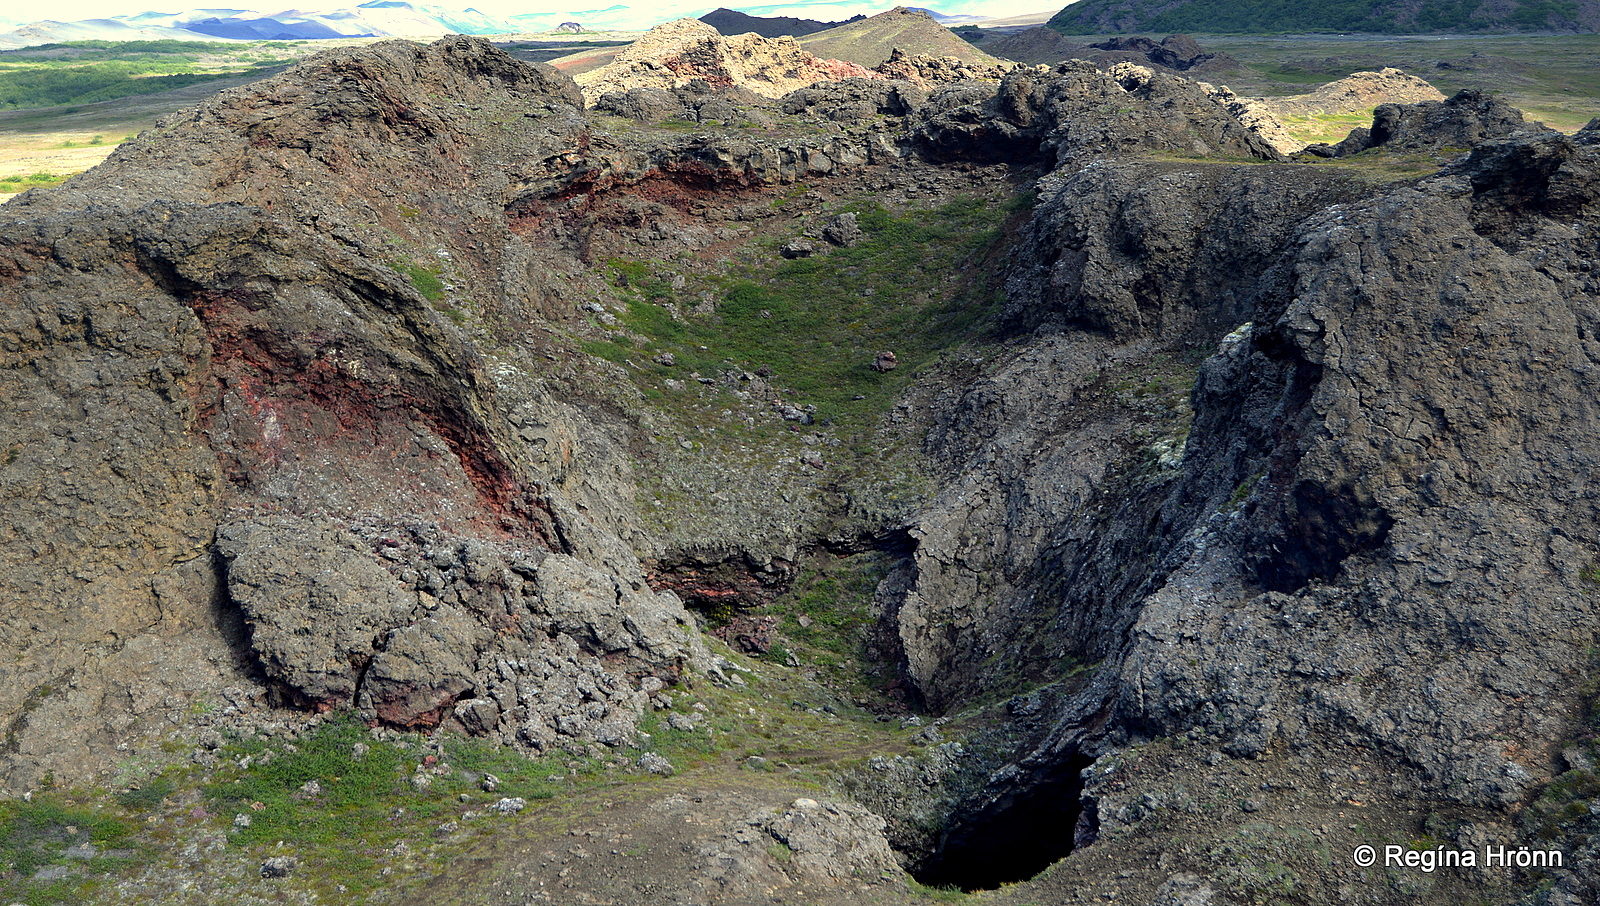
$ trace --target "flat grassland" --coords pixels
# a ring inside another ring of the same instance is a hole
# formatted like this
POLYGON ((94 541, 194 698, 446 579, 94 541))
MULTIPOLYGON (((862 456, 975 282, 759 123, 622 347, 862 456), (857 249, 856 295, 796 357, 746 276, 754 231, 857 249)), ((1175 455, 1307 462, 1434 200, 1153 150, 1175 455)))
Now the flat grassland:
MULTIPOLYGON (((187 107, 221 90, 271 75, 309 54, 332 47, 380 40, 370 38, 314 41, 227 43, 162 41, 69 43, 0 51, 0 202, 27 188, 52 186, 101 162, 117 144, 152 126, 159 116, 187 107)), ((1196 35, 1204 49, 1229 53, 1246 66, 1229 85, 1243 95, 1297 94, 1354 72, 1394 66, 1430 81, 1447 95, 1468 87, 1494 93, 1523 110, 1529 118, 1571 133, 1600 113, 1600 35, 1532 36, 1196 35)), ((543 59, 575 49, 619 43, 627 34, 571 36, 507 36, 504 46, 523 59, 543 59)), ((1303 141, 1337 141, 1368 118, 1360 113, 1300 117, 1287 125, 1303 141)))
POLYGON ((1466 88, 1492 93, 1522 110, 1527 117, 1566 132, 1574 132, 1600 113, 1600 35, 1423 36, 1383 36, 1363 35, 1269 36, 1201 35, 1195 37, 1205 50, 1230 53, 1263 77, 1258 84, 1229 86, 1242 94, 1279 95, 1301 93, 1351 73, 1393 66, 1428 81, 1448 96, 1466 88))

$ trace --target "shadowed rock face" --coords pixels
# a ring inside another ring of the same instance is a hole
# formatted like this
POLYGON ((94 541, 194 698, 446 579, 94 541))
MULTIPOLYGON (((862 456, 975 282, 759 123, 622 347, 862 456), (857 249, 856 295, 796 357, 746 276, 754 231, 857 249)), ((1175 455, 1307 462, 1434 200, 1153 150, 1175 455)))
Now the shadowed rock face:
POLYGON ((1336 146, 1314 145, 1307 149, 1310 153, 1324 157, 1341 157, 1379 146, 1391 151, 1450 150, 1461 151, 1481 142, 1513 135, 1520 132, 1554 132, 1541 124, 1525 122, 1520 111, 1504 102, 1473 90, 1464 90, 1448 99, 1405 104, 1385 103, 1376 108, 1371 129, 1358 127, 1336 146))
MULTIPOLYGON (((1235 170, 1236 184, 1195 181, 1197 173, 1105 162, 1041 184, 1041 201, 1012 271, 1008 310, 1035 343, 952 405, 928 440, 958 477, 911 530, 921 544, 889 591, 909 670, 922 694, 942 706, 977 695, 1021 649, 1099 665, 1092 678, 1061 681, 1020 727, 1038 733, 1032 773, 984 782, 955 827, 984 826, 1028 799, 1018 786, 1051 796, 1050 764, 1097 745, 1177 737, 1235 758, 1274 760, 1264 787, 1326 757, 1382 764, 1414 797, 1506 815, 1535 792, 1553 769, 1536 747, 1507 749, 1505 738, 1561 741, 1578 701, 1572 678, 1589 671, 1596 601, 1583 576, 1598 552, 1586 528, 1597 515, 1583 479, 1600 453, 1588 392, 1595 285, 1590 250, 1600 226, 1600 144, 1589 130, 1573 138, 1543 132, 1489 142, 1437 176, 1376 194, 1333 178, 1320 185, 1235 170), (1153 338, 1193 331, 1212 353, 1197 370, 1189 426, 1098 399, 1093 387, 1121 379, 1153 338), (1162 432, 1183 431, 1179 461, 1161 464, 1162 432), (1224 214, 1246 196, 1262 206, 1246 216, 1224 214), (1138 438, 1133 456, 1115 454, 1115 437, 1138 438), (1166 292, 1195 292, 1169 309, 1166 292)), ((1138 835, 1152 803, 1183 789, 1132 780, 1120 754, 1084 791, 1103 833, 1138 835)), ((952 858, 933 844, 927 870, 941 878, 952 858)))
MULTIPOLYGON (((911 184, 986 160, 1034 167, 1036 201, 1006 259, 997 352, 982 368, 953 369, 912 390, 932 424, 923 441, 933 490, 906 524, 873 527, 897 561, 875 596, 881 635, 913 698, 939 711, 999 699, 1007 717, 965 747, 933 744, 922 759, 879 760, 843 783, 892 821, 886 834, 937 882, 998 884, 1073 852, 1039 887, 1056 900, 1101 876, 1129 898, 1200 894, 1235 877, 1180 846, 1184 834, 1307 820, 1281 792, 1284 776, 1306 789, 1381 770, 1382 831, 1401 835, 1437 807, 1515 839, 1506 815, 1555 770, 1544 754, 1570 735, 1594 636, 1599 424, 1594 408, 1600 132, 1526 133, 1474 98, 1379 111, 1385 142, 1476 143, 1470 155, 1428 178, 1381 186, 1286 163, 1201 85, 1136 67, 1044 66, 928 90, 909 81, 856 79, 807 87, 767 109, 799 123, 792 133, 663 135, 599 129, 569 79, 455 37, 425 48, 398 41, 331 53, 167 121, 59 191, 27 194, 0 211, 0 418, 10 427, 0 479, 7 506, 0 570, 0 622, 5 782, 20 789, 49 768, 98 769, 115 743, 179 722, 186 703, 213 694, 243 708, 351 709, 394 728, 454 727, 530 751, 621 743, 664 683, 713 667, 677 596, 645 581, 699 595, 759 599, 791 579, 796 551, 869 535, 839 503, 784 506, 787 476, 761 475, 762 495, 691 539, 641 519, 633 441, 654 431, 562 330, 603 287, 590 266, 627 241, 692 256, 739 243, 707 209, 772 205, 757 191, 799 180, 909 172, 911 184), (1091 868, 1151 847, 1175 853, 1159 877, 1091 868), (1250 807, 1189 808, 1193 790, 1238 784, 1249 775, 1250 807), (1073 820, 1035 841, 1057 811, 1073 820)), ((830 805, 827 820, 799 811, 728 832, 821 856, 780 871, 748 859, 749 889, 785 873, 846 884, 836 866, 889 870, 876 816, 830 805)), ((624 91, 609 110, 647 122, 664 109, 703 111, 712 92, 676 89, 647 97, 624 91)), ((1342 861, 1303 881, 1321 902, 1356 880, 1342 861)), ((1362 841, 1322 813, 1333 850, 1362 841)), ((1559 882, 1581 898, 1595 882, 1577 873, 1559 882)))
POLYGON ((919 150, 939 160, 1031 160, 1038 149, 1049 153, 1056 168, 1098 155, 1128 154, 1136 149, 1207 155, 1219 153, 1278 160, 1280 155, 1257 134, 1244 126, 1199 84, 1147 69, 1120 65, 1107 72, 1081 61, 1068 61, 1052 69, 1045 67, 1018 69, 1004 76, 997 92, 987 86, 958 83, 933 94, 918 116, 926 124, 917 131, 919 150))

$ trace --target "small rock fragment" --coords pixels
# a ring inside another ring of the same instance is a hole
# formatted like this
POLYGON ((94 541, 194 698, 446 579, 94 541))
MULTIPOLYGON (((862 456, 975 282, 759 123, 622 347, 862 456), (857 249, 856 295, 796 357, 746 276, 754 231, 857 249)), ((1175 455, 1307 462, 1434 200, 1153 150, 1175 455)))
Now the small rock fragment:
POLYGON ((816 253, 815 243, 807 239, 794 239, 780 247, 780 255, 787 259, 796 259, 808 257, 816 253))
POLYGON ((291 857, 283 856, 277 856, 266 859, 260 866, 260 876, 269 879, 285 878, 290 876, 297 867, 297 860, 291 857))
POLYGON ((637 766, 646 772, 666 776, 672 776, 675 772, 673 765, 664 757, 654 752, 646 752, 637 760, 637 766))
POLYGON ((511 797, 509 798, 503 798, 499 800, 491 806, 492 809, 503 814, 511 814, 522 811, 527 805, 526 800, 520 797, 511 797))
POLYGON ((852 247, 863 239, 863 233, 857 222, 857 215, 853 213, 844 213, 837 216, 824 227, 822 234, 823 238, 830 243, 843 247, 852 247))

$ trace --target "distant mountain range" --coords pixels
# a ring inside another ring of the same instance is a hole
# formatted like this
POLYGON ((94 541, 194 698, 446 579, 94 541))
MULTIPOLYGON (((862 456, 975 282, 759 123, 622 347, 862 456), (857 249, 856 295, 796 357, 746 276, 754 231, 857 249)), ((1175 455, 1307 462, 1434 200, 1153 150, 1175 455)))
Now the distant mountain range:
MULTIPOLYGON (((461 10, 404 0, 370 0, 357 6, 322 9, 292 9, 272 12, 229 8, 193 9, 176 13, 150 12, 69 22, 46 20, 23 23, 14 16, 0 18, 0 48, 83 40, 312 40, 344 37, 543 33, 573 22, 587 31, 639 31, 668 20, 708 14, 706 6, 675 0, 646 7, 621 5, 556 13, 529 13, 498 17, 472 9, 461 10)), ((881 0, 820 0, 782 5, 745 7, 740 10, 716 10, 732 17, 744 17, 758 24, 774 16, 817 10, 823 28, 865 14, 877 13, 889 5, 881 0)), ((926 10, 941 22, 953 24, 978 20, 993 5, 979 0, 952 0, 940 11, 926 10)), ((783 20, 803 28, 814 20, 790 18, 783 20)))
MULTIPOLYGON (((103 40, 174 39, 197 40, 310 40, 346 37, 463 34, 499 34, 546 30, 569 20, 559 16, 492 17, 472 9, 458 10, 400 0, 371 0, 356 7, 315 10, 293 9, 267 14, 254 10, 223 8, 193 9, 176 13, 153 12, 72 22, 38 21, 23 25, 0 37, 0 46, 17 46, 55 41, 99 39, 103 40)), ((572 14, 580 22, 584 13, 572 14)))
POLYGON ((1392 34, 1528 32, 1600 32, 1600 0, 1346 0, 1307 3, 1302 0, 1081 0, 1063 8, 1047 25, 1065 34, 1168 33, 1225 33, 1346 32, 1392 34))

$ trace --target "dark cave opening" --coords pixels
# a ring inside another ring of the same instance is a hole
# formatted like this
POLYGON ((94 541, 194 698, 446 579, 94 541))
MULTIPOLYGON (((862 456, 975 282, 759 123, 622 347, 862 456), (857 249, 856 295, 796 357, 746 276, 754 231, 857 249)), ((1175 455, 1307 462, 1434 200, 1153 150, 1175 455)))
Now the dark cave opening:
POLYGON ((945 833, 937 851, 912 871, 918 882, 935 887, 957 887, 966 891, 996 889, 1006 884, 1030 879, 1070 853, 1076 846, 1093 840, 1098 823, 1092 807, 1085 809, 1082 773, 1095 759, 1075 753, 1054 767, 1038 773, 1030 782, 1020 783, 990 805, 962 819, 945 833))

